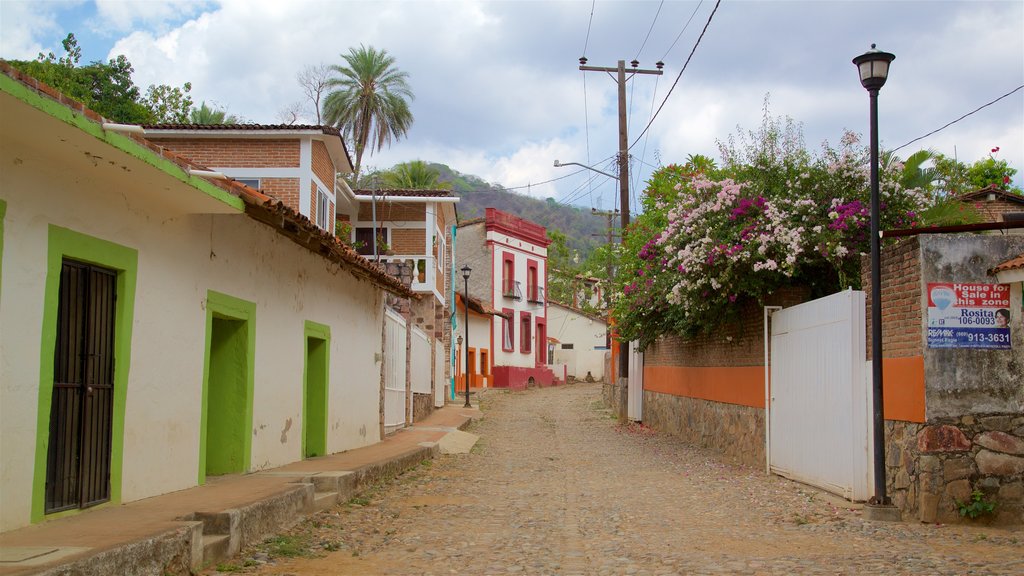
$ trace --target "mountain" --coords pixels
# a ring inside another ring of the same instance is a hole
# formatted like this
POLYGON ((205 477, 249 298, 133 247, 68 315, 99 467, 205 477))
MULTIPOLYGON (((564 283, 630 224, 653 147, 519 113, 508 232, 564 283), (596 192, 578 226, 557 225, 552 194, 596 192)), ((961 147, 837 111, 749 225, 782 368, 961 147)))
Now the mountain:
POLYGON ((443 164, 430 162, 430 167, 440 172, 439 181, 449 183, 453 192, 462 199, 457 208, 460 221, 484 216, 486 208, 491 207, 510 213, 544 226, 549 230, 556 230, 566 234, 569 248, 578 252, 581 262, 598 245, 606 241, 607 229, 607 218, 593 214, 590 209, 561 204, 553 198, 542 199, 506 190, 499 185, 489 183, 479 177, 460 173, 443 164))

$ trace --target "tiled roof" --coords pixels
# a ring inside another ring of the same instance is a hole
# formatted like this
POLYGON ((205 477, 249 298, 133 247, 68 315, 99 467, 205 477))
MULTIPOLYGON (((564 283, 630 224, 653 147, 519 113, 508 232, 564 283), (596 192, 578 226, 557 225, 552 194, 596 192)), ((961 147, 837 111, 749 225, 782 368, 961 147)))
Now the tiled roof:
POLYGON ((459 221, 457 227, 461 228, 462 227, 478 224, 481 224, 485 222, 485 218, 481 217, 477 217, 479 218, 475 218, 459 221))
MULTIPOLYGON (((317 227, 307 218, 277 200, 234 180, 211 179, 206 181, 241 199, 245 205, 245 213, 252 218, 274 228, 276 232, 328 260, 337 263, 354 275, 368 280, 388 291, 405 298, 420 297, 397 279, 387 274, 382 266, 368 260, 334 236, 317 227)), ((15 69, 5 62, 0 61, 0 72, 40 94, 49 98, 99 124, 107 121, 100 115, 42 82, 15 69)), ((192 169, 203 170, 207 169, 176 153, 135 134, 127 135, 136 143, 150 150, 186 170, 192 169)))
POLYGON ((974 201, 986 199, 988 195, 992 194, 998 198, 1007 201, 1020 204, 1024 204, 1024 197, 1004 190, 995 184, 992 184, 976 191, 965 193, 958 196, 958 199, 964 201, 974 201))
POLYGON ((281 124, 270 125, 249 123, 227 124, 210 124, 168 123, 166 124, 146 124, 141 127, 147 130, 185 130, 210 131, 321 131, 325 134, 337 136, 341 136, 340 130, 331 126, 311 125, 281 124))
MULTIPOLYGON (((497 316, 508 319, 510 318, 505 313, 494 308, 480 299, 470 296, 468 297, 469 309, 479 314, 497 316)), ((463 300, 464 296, 461 294, 457 294, 458 300, 463 300)))
POLYGON ((607 319, 595 314, 590 313, 570 305, 560 303, 550 299, 547 304, 552 305, 571 311, 594 321, 599 322, 607 323, 607 319))
POLYGON ((990 270, 988 273, 994 275, 1000 272, 1012 270, 1017 270, 1024 269, 1024 252, 1015 257, 999 264, 990 270))
POLYGON ((361 189, 352 190, 357 195, 362 195, 369 196, 375 194, 379 197, 395 196, 406 197, 455 197, 451 190, 445 190, 435 189, 431 190, 421 189, 379 189, 375 190, 361 189))

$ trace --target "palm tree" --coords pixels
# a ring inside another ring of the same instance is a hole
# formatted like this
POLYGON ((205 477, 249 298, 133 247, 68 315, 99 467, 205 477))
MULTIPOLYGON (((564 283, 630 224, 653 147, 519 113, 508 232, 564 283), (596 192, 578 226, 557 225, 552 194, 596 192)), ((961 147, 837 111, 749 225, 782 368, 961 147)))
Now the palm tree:
POLYGON ((347 65, 331 65, 330 70, 340 76, 328 80, 328 88, 332 90, 324 100, 324 119, 330 124, 339 128, 355 148, 354 178, 358 179, 363 153, 377 150, 406 134, 414 120, 407 101, 415 98, 407 82, 408 74, 395 68, 395 59, 385 51, 361 45, 357 48, 350 48, 349 53, 342 56, 347 65))
POLYGON ((204 100, 199 108, 192 108, 189 119, 192 124, 211 125, 238 124, 238 118, 234 115, 230 115, 224 110, 212 108, 207 106, 204 100))
POLYGON ((386 188, 403 189, 416 189, 423 190, 446 189, 450 187, 450 183, 442 183, 438 181, 440 172, 421 159, 396 165, 390 170, 382 173, 382 182, 386 188))

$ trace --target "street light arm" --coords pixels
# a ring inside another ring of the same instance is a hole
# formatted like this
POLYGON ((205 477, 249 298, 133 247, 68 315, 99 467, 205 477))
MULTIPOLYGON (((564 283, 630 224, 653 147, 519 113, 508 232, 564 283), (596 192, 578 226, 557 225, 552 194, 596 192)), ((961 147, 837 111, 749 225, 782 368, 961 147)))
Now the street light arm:
POLYGON ((580 163, 575 162, 571 162, 561 163, 556 159, 554 162, 554 167, 563 167, 571 165, 579 166, 585 169, 593 171, 606 176, 613 179, 618 179, 618 177, 614 175, 608 173, 585 165, 580 163))

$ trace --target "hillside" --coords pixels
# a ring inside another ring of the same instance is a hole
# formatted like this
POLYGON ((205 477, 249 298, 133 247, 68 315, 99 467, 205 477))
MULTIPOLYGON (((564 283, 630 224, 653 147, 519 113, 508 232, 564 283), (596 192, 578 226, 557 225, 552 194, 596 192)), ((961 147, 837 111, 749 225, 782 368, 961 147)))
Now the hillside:
POLYGON ((488 206, 511 213, 551 229, 565 233, 570 248, 577 251, 582 262, 593 248, 605 240, 607 219, 591 214, 590 209, 561 204, 552 198, 541 199, 505 190, 499 185, 489 183, 476 176, 462 174, 443 164, 433 163, 429 165, 440 173, 440 181, 450 183, 453 191, 463 199, 457 206, 460 221, 483 216, 488 206))

